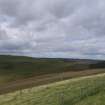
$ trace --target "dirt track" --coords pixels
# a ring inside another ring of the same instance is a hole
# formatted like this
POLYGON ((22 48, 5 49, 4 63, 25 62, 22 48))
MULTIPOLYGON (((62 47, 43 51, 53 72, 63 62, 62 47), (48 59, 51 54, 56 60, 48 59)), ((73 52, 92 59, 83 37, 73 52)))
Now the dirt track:
POLYGON ((55 73, 57 74, 50 74, 38 76, 32 77, 33 78, 24 79, 17 81, 12 82, 7 84, 5 84, 1 86, 0 87, 0 94, 2 94, 10 92, 17 90, 23 89, 35 86, 37 86, 50 83, 53 82, 64 80, 70 78, 78 77, 82 76, 93 75, 91 74, 105 73, 105 69, 92 69, 90 70, 75 71, 74 71, 59 73, 60 74, 55 73))

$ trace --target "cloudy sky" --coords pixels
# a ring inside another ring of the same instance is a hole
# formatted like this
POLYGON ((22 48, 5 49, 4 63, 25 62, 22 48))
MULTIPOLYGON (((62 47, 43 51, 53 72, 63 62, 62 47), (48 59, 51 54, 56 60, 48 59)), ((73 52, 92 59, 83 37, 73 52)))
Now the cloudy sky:
POLYGON ((7 54, 24 55, 36 57, 51 57, 82 58, 101 59, 105 59, 105 0, 0 0, 0 54, 7 54))

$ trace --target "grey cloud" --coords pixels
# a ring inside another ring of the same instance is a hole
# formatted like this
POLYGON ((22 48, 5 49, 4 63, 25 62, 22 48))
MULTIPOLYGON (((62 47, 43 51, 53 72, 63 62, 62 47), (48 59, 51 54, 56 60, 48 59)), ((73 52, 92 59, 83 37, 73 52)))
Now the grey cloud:
POLYGON ((4 40, 9 38, 9 37, 6 32, 5 30, 0 29, 0 40, 4 40))
POLYGON ((104 58, 105 59, 104 55, 105 51, 105 28, 105 12, 104 14, 105 8, 105 1, 103 0, 71 0, 17 0, 0 0, 0 28, 1 26, 0 33, 0 53, 14 54, 25 55, 33 56, 62 57, 68 57, 95 58, 100 59, 104 58))

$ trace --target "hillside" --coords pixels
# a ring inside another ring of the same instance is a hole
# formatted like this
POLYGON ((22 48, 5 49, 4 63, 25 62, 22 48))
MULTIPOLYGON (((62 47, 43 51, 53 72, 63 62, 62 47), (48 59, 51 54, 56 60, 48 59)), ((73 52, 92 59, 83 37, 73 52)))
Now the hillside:
MULTIPOLYGON (((66 72, 72 70, 82 70, 87 69, 89 68, 90 70, 90 64, 94 64, 98 63, 98 61, 92 60, 82 60, 70 59, 50 58, 34 58, 28 57, 12 56, 5 56, 1 55, 0 58, 0 76, 3 76, 10 75, 14 76, 14 79, 21 78, 25 78, 37 75, 48 74, 55 73, 66 72)), ((95 68, 94 66, 93 68, 95 68)))
POLYGON ((59 82, 57 82, 52 84, 36 87, 27 89, 19 91, 16 91, 16 92, 3 95, 0 96, 0 105, 105 105, 105 86, 105 74, 100 74, 96 75, 90 76, 78 78, 76 79, 72 79, 59 82))
POLYGON ((85 76, 94 74, 101 73, 105 72, 105 61, 92 60, 80 59, 70 59, 52 58, 35 58, 20 56, 12 56, 0 55, 0 94, 2 94, 6 92, 14 91, 14 90, 26 88, 35 86, 40 85, 47 84, 53 82, 60 81, 66 79, 68 79, 76 77, 85 76))

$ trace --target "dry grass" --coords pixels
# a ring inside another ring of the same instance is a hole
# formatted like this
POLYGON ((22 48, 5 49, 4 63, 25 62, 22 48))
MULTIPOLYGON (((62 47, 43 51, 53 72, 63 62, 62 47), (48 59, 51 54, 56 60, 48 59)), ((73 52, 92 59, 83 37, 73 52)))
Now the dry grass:
POLYGON ((94 69, 90 70, 85 70, 73 72, 74 71, 60 73, 50 74, 38 76, 32 77, 33 78, 23 79, 19 80, 8 83, 0 86, 0 94, 2 94, 17 90, 28 88, 35 86, 43 85, 48 84, 54 82, 60 81, 72 78, 75 78, 83 76, 91 75, 95 74, 104 73, 105 71, 105 69, 94 69))

